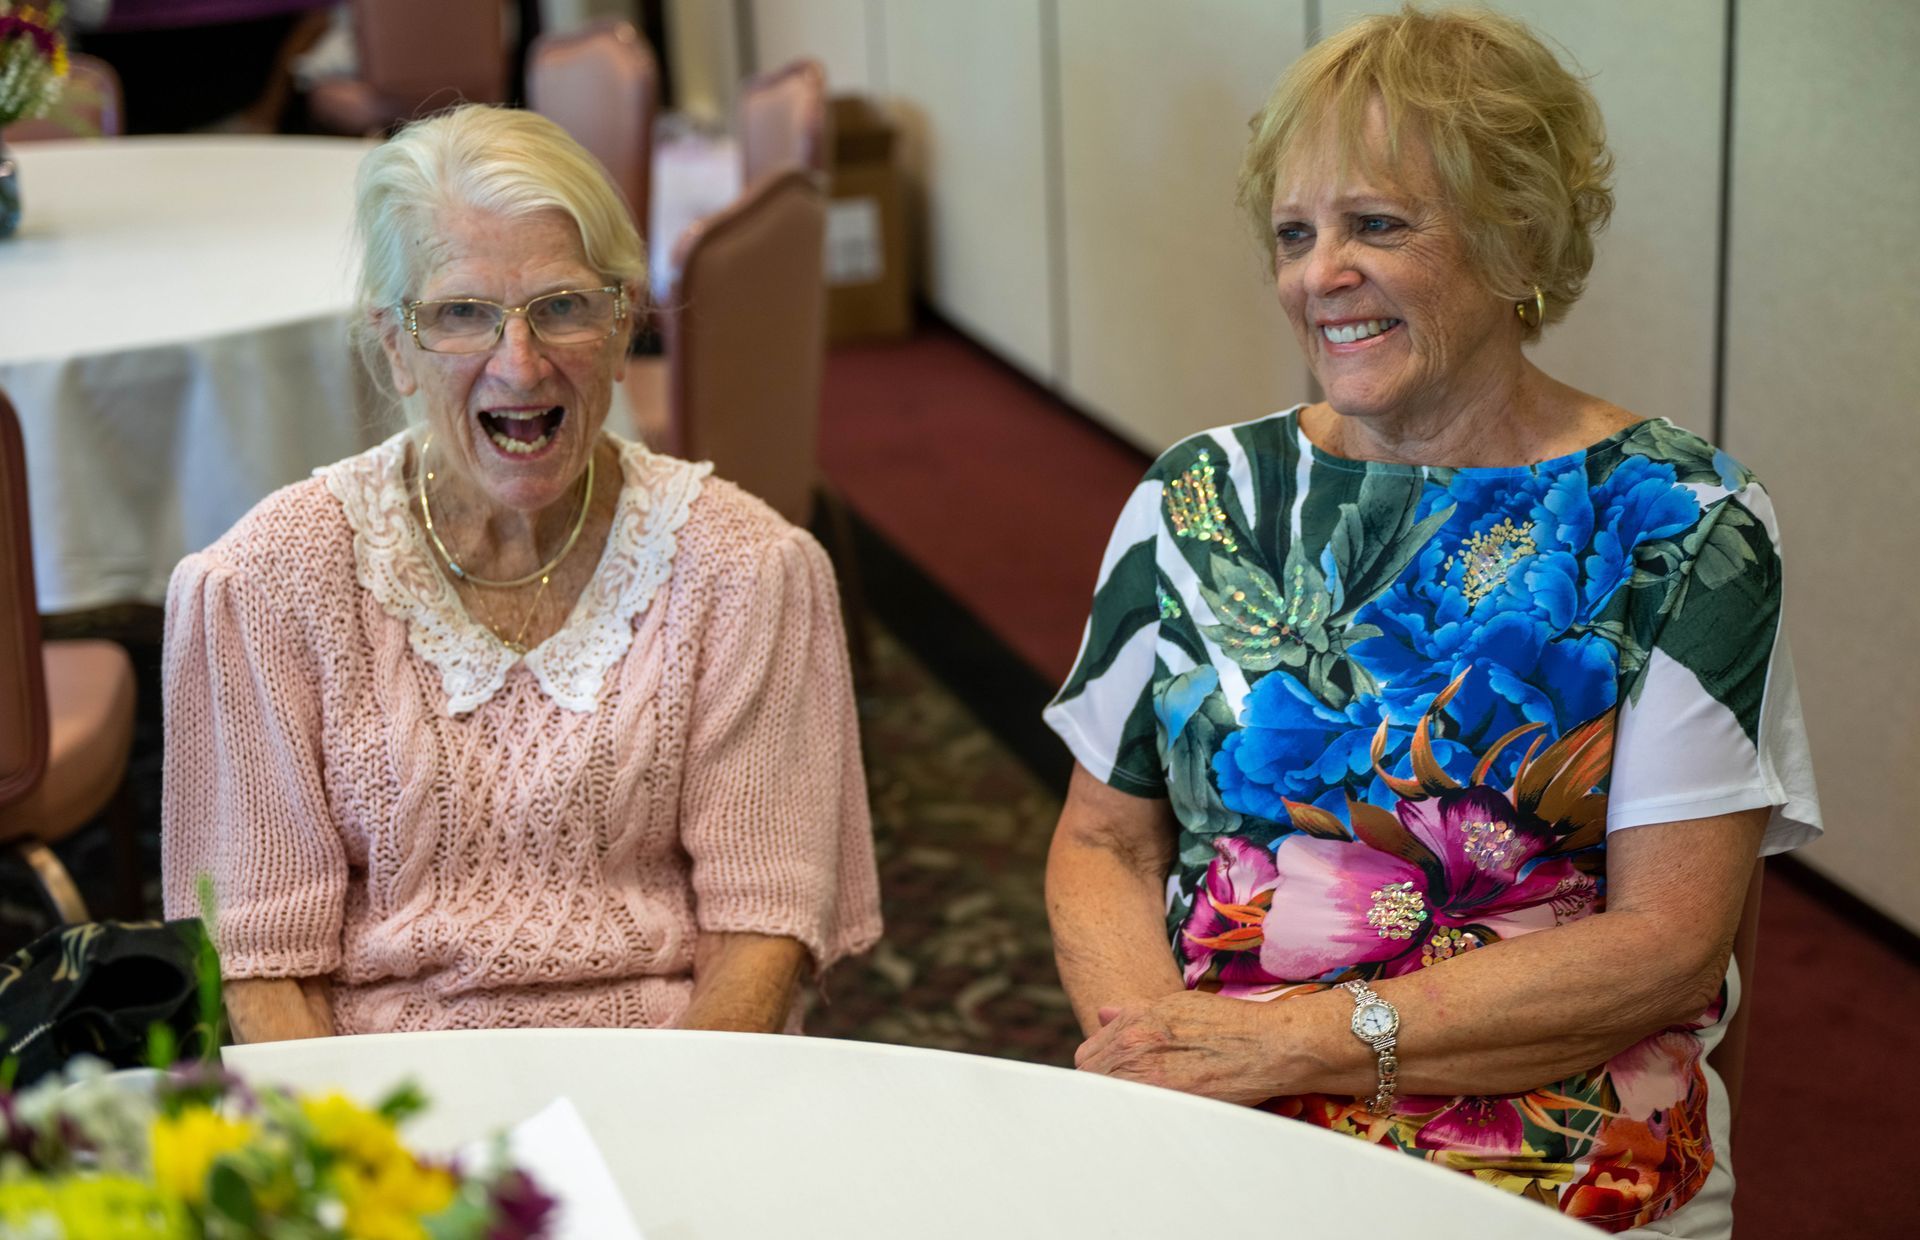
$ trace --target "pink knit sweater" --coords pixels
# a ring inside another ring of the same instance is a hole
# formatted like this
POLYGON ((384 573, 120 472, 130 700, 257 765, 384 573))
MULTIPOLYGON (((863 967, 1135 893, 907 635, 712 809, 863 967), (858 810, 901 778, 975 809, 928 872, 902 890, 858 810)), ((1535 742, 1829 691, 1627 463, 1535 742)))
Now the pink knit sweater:
POLYGON ((877 940, 878 897, 857 731, 833 576, 816 542, 704 468, 622 445, 624 488, 597 573, 561 632, 518 660, 465 615, 408 515, 403 436, 268 497, 218 543, 181 563, 170 584, 165 659, 164 881, 168 916, 198 916, 197 878, 212 875, 223 972, 230 978, 329 975, 340 1032, 515 1026, 664 1026, 686 1008, 697 934, 745 930, 798 938, 820 968, 877 940))

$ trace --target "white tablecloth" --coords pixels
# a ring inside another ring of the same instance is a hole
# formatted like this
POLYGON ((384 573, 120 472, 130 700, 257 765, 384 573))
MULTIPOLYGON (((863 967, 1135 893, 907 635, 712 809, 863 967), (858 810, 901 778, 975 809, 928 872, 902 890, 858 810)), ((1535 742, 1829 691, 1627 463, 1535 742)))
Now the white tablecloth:
POLYGON ((409 1131, 419 1149, 442 1151, 528 1118, 557 1096, 569 1096, 597 1141, 647 1240, 722 1238, 979 1240, 984 1237, 1275 1235, 1284 1237, 1417 1235, 1432 1240, 1581 1240, 1592 1231, 1540 1206, 1414 1159, 1272 1115, 1148 1087, 1056 1069, 935 1051, 822 1039, 667 1031, 505 1030, 338 1038, 228 1048, 224 1061, 252 1082, 308 1089, 339 1087, 368 1101, 405 1078, 420 1084, 432 1107, 409 1131))
POLYGON ((353 174, 368 143, 335 139, 198 137, 23 144, 14 148, 26 207, 20 233, 0 246, 0 384, 19 411, 27 450, 36 571, 42 611, 64 611, 123 601, 159 601, 178 558, 213 541, 268 492, 381 438, 377 410, 345 340, 353 267, 350 227, 353 174))

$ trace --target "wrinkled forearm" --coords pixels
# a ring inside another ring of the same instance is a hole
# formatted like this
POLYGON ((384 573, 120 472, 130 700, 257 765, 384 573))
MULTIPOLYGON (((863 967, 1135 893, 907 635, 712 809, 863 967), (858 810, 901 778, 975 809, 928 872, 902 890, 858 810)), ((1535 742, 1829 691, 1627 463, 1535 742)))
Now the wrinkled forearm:
MULTIPOLYGON (((1402 1092, 1446 1095, 1521 1092, 1588 1070, 1656 1032, 1695 1019, 1712 1003, 1725 971, 1766 816, 1762 810, 1712 820, 1638 828, 1609 846, 1621 859, 1638 852, 1628 873, 1610 873, 1617 888, 1608 910, 1575 922, 1511 938, 1411 974, 1374 983, 1374 989, 1400 1011, 1399 1072, 1402 1092)), ((1276 1048, 1293 1045, 1306 1079, 1285 1092, 1371 1093, 1376 1066, 1373 1053, 1346 1028, 1353 1001, 1346 992, 1330 992, 1276 1004, 1276 1048)))
POLYGON ((335 1030, 331 1014, 330 983, 324 978, 249 978, 224 981, 223 996, 229 1023, 236 1040, 243 1043, 263 1042, 334 1036, 335 1030))
POLYGON ((780 1032, 786 1028, 795 990, 810 957, 806 947, 790 937, 747 933, 702 934, 696 952, 693 996, 677 1028, 753 1032, 780 1032))
POLYGON ((1046 870, 1046 901, 1059 973, 1083 1031, 1097 1030, 1100 1007, 1150 998, 1182 989, 1184 984, 1164 932, 1165 857, 1124 847, 1076 822, 1070 810, 1055 833, 1046 870))
MULTIPOLYGON (((1373 989, 1400 1011, 1398 1090, 1403 1094, 1472 1095, 1524 1092, 1595 1067, 1644 1037, 1697 1016, 1712 999, 1693 969, 1663 967, 1673 945, 1641 918, 1603 913, 1582 921, 1508 940, 1404 977, 1374 982, 1373 989)), ((1347 1027, 1353 1004, 1348 992, 1335 990, 1269 1004, 1277 1092, 1370 1095, 1377 1082, 1377 1058, 1347 1027)))

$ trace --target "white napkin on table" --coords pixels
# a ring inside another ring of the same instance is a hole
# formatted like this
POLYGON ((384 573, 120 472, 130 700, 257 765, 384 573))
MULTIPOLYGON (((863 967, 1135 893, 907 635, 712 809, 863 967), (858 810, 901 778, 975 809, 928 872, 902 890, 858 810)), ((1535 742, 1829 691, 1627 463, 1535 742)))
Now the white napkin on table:
MULTIPOLYGON (((562 1096, 506 1133, 506 1156, 512 1164, 532 1176, 541 1190, 557 1199, 552 1240, 644 1240, 601 1152, 570 1099, 562 1096)), ((489 1158, 492 1151, 490 1141, 468 1147, 468 1157, 489 1158)))

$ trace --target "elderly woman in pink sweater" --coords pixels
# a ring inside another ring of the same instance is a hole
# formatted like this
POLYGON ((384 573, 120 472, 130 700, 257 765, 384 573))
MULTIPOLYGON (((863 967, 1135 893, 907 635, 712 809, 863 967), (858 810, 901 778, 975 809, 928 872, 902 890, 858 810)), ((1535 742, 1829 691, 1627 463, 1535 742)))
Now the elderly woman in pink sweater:
POLYGON ((602 432, 644 284, 643 246, 599 165, 552 123, 527 113, 470 105, 415 125, 367 156, 358 183, 361 351, 409 414, 409 430, 269 497, 210 549, 183 560, 170 585, 166 647, 165 892, 169 916, 200 914, 199 879, 210 875, 230 1018, 244 1040, 486 1026, 662 1026, 762 1030, 794 1027, 793 996, 804 975, 872 944, 880 931, 867 804, 833 573, 815 541, 703 466, 665 457, 602 432))

